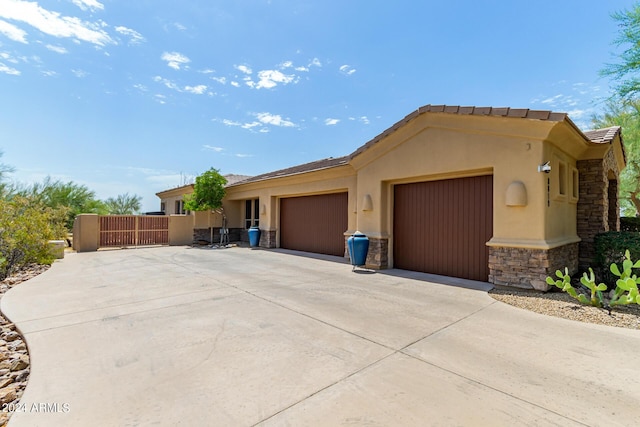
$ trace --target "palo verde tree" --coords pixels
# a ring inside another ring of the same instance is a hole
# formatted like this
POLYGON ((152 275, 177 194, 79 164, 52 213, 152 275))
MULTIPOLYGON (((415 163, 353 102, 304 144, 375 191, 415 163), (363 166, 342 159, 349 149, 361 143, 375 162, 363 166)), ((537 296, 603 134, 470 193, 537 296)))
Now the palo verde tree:
POLYGON ((636 216, 640 211, 640 100, 639 96, 640 92, 640 3, 636 3, 629 9, 613 13, 612 18, 618 23, 619 31, 613 44, 622 50, 617 56, 618 61, 604 66, 600 73, 604 76, 613 78, 616 83, 614 96, 610 100, 603 115, 592 118, 595 126, 602 127, 617 125, 622 126, 624 130, 624 142, 627 161, 627 166, 621 174, 620 192, 622 212, 624 216, 636 216))
POLYGON ((129 195, 129 193, 124 193, 126 194, 121 194, 114 198, 109 198, 104 201, 104 203, 109 214, 116 215, 132 215, 140 211, 142 197, 137 195, 129 195))
MULTIPOLYGON (((227 180, 221 175, 217 169, 212 168, 195 178, 194 192, 184 197, 185 205, 185 209, 195 211, 208 211, 221 213, 224 216, 222 201, 225 195, 225 187, 227 180)), ((211 243, 213 243, 213 227, 210 226, 211 230, 211 243)))
POLYGON ((632 217, 637 215, 640 211, 640 100, 628 100, 624 102, 619 102, 609 101, 603 114, 595 116, 591 119, 594 127, 599 128, 614 126, 621 126, 623 129, 626 160, 627 165, 620 175, 620 205, 623 216, 632 217))

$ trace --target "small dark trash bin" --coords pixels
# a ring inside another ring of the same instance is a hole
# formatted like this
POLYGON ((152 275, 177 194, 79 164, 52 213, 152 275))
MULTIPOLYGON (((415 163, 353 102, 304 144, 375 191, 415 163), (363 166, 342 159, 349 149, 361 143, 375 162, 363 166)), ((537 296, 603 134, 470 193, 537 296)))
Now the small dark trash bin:
POLYGON ((366 260, 368 252, 369 244, 369 240, 367 236, 358 231, 356 231, 352 236, 347 239, 347 244, 350 258, 354 271, 356 266, 363 266, 366 264, 366 260))
POLYGON ((251 247, 255 247, 259 246, 260 238, 260 229, 256 226, 251 226, 248 231, 249 241, 251 247))

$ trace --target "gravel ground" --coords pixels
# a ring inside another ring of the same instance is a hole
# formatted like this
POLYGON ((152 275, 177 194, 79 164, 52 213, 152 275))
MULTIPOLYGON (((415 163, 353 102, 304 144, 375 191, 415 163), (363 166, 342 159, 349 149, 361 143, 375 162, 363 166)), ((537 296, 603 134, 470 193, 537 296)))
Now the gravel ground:
POLYGON ((530 291, 525 291, 494 289, 488 293, 496 300, 524 309, 538 313, 572 320, 604 325, 633 329, 640 329, 640 305, 619 306, 614 309, 610 316, 606 310, 581 304, 564 292, 553 292, 542 293, 530 291))
MULTIPOLYGON (((0 411, 0 427, 5 427, 12 413, 8 408, 13 408, 19 401, 27 384, 30 372, 28 351, 24 339, 12 323, 0 312, 0 403, 2 407, 0 411)), ((49 265, 34 265, 23 269, 0 283, 0 299, 11 288, 47 270, 49 265)))

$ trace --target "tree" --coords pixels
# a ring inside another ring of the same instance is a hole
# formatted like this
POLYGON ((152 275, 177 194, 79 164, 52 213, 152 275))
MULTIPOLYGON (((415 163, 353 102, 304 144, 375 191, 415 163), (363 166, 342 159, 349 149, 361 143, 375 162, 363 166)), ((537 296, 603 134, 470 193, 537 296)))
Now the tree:
POLYGON ((142 197, 137 195, 130 195, 127 193, 118 195, 116 198, 110 198, 106 199, 104 203, 109 214, 118 215, 132 215, 140 211, 141 201, 142 197))
POLYGON ((66 226, 68 230, 72 229, 74 220, 77 215, 83 213, 107 214, 107 210, 103 202, 97 199, 94 192, 90 190, 85 186, 70 181, 65 183, 59 180, 52 180, 51 177, 46 177, 42 183, 37 183, 27 187, 15 188, 13 194, 27 198, 51 208, 65 207, 69 209, 66 222, 66 226))
MULTIPOLYGON (((195 211, 205 211, 209 210, 213 212, 220 212, 223 216, 223 228, 226 228, 225 224, 223 207, 222 203, 225 193, 225 187, 227 180, 220 174, 218 170, 212 168, 196 178, 193 193, 184 197, 185 203, 185 209, 195 211)), ((211 235, 210 241, 213 245, 213 227, 209 224, 211 235)), ((223 239, 223 233, 221 233, 221 246, 223 239)))
MULTIPOLYGON (((5 197, 7 191, 6 174, 9 173, 13 172, 14 170, 13 168, 3 163, 0 163, 0 198, 5 197)), ((0 151, 0 157, 2 157, 3 153, 4 152, 0 151)))
POLYGON ((640 211, 640 100, 631 100, 621 103, 617 103, 613 101, 609 101, 602 115, 593 117, 592 121, 595 127, 600 128, 615 126, 621 126, 623 130, 624 145, 627 164, 625 168, 620 175, 620 185, 619 187, 622 216, 636 216, 640 211))
POLYGON ((51 264, 54 258, 48 246, 48 240, 62 237, 66 232, 64 225, 67 213, 67 209, 63 207, 53 208, 48 207, 37 201, 20 196, 14 196, 10 199, 0 199, 0 280, 3 280, 22 266, 32 263, 51 264))
POLYGON ((618 36, 614 41, 614 45, 625 48, 619 55, 620 62, 612 64, 607 64, 600 72, 602 76, 612 77, 619 82, 616 88, 616 94, 623 99, 633 99, 640 91, 640 4, 636 4, 629 10, 624 10, 612 14, 612 18, 618 22, 619 30, 618 36))
POLYGON ((190 195, 185 196, 185 209, 195 211, 205 211, 207 210, 216 211, 222 208, 222 203, 225 193, 225 187, 227 180, 220 174, 218 170, 212 168, 196 178, 194 188, 194 192, 190 195))

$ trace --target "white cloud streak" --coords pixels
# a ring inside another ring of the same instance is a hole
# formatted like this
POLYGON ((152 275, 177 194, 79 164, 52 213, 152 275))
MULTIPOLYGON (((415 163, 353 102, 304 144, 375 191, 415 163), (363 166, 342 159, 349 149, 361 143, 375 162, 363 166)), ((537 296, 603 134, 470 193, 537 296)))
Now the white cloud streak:
POLYGON ((236 65, 233 67, 245 74, 250 75, 252 74, 252 69, 245 65, 236 65))
POLYGON ((356 69, 355 69, 350 66, 345 64, 339 67, 340 72, 348 76, 353 75, 356 71, 356 69))
MULTIPOLYGON (((42 8, 37 2, 33 2, 20 0, 0 0, 0 17, 6 19, 25 23, 35 28, 43 33, 60 38, 71 38, 79 41, 91 43, 99 46, 103 46, 116 43, 103 28, 107 25, 102 21, 92 22, 83 21, 77 17, 63 16, 60 13, 42 8)), ((97 3, 92 1, 84 0, 82 3, 88 7, 87 2, 90 4, 97 3)))
POLYGON ((162 60, 166 61, 168 66, 176 70, 180 70, 184 66, 190 62, 189 58, 177 52, 164 52, 161 57, 162 60))
POLYGON ((67 54, 68 52, 69 51, 65 48, 60 46, 56 46, 48 44, 48 45, 44 46, 49 50, 60 54, 67 54))
POLYGON ((296 125, 292 122, 288 120, 283 119, 280 115, 275 115, 268 113, 264 112, 255 114, 259 121, 264 124, 269 124, 274 126, 285 127, 295 127, 296 125))
POLYGON ((0 20, 0 34, 4 35, 10 39, 22 43, 27 44, 26 36, 27 34, 25 31, 14 25, 3 20, 0 20))
POLYGON ((203 145, 203 147, 204 149, 209 151, 220 152, 224 151, 224 148, 220 147, 213 146, 209 145, 203 145))
POLYGON ((96 0, 72 0, 73 5, 74 4, 84 11, 90 10, 91 11, 104 10, 104 5, 99 2, 96 0))
POLYGON ((0 63, 0 73, 3 73, 11 75, 20 75, 21 73, 20 71, 14 68, 8 66, 2 63, 0 63))
POLYGON ((185 91, 194 94, 201 95, 207 92, 207 86, 205 85, 198 85, 196 86, 185 86, 185 91))
POLYGON ((340 119, 331 118, 327 118, 325 121, 325 125, 330 126, 338 124, 340 121, 340 119))
POLYGON ((132 29, 127 28, 123 26, 119 26, 115 28, 115 31, 125 36, 131 37, 129 43, 133 45, 141 44, 143 42, 147 40, 141 35, 141 34, 136 31, 132 29))

